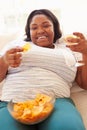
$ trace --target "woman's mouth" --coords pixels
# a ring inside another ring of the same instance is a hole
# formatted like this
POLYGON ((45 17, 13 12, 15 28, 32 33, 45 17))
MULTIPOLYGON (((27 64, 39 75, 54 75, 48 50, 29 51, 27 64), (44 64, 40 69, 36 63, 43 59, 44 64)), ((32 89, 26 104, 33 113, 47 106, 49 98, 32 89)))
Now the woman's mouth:
POLYGON ((43 41, 47 41, 48 40, 47 36, 39 36, 37 39, 38 42, 43 41))

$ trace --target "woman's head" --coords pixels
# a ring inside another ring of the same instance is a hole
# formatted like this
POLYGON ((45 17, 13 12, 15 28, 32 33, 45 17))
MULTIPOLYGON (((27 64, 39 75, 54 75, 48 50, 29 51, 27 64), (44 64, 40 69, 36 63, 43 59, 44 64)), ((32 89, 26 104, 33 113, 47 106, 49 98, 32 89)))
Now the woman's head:
POLYGON ((30 15, 28 17, 25 29, 26 35, 27 36, 26 41, 31 41, 40 46, 45 46, 43 47, 47 46, 45 47, 52 45, 53 42, 57 42, 55 41, 60 38, 62 34, 61 34, 59 21, 58 20, 54 14, 50 11, 46 9, 39 9, 41 10, 36 10, 32 11, 30 15))

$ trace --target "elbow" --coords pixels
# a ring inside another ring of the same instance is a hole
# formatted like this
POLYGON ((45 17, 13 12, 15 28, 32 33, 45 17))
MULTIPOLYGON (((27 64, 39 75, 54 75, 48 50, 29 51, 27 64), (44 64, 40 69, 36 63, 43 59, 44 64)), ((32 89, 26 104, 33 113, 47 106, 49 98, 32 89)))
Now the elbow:
POLYGON ((87 90, 87 83, 82 83, 78 85, 82 88, 82 89, 87 90))
POLYGON ((0 77, 0 83, 5 79, 0 77))

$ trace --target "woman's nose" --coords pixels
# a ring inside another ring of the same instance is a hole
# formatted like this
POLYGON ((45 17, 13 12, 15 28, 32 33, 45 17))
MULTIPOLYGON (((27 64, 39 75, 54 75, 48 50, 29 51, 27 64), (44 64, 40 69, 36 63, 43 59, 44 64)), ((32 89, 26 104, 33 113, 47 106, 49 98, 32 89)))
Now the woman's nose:
POLYGON ((39 27, 37 31, 39 33, 43 33, 44 31, 45 30, 41 27, 39 27))

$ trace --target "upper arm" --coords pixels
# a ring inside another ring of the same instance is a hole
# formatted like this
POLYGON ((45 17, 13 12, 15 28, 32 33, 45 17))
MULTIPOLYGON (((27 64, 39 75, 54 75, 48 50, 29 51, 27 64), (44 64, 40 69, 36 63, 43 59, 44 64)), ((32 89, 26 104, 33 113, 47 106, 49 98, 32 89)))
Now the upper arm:
POLYGON ((81 67, 78 67, 77 70, 76 76, 75 80, 80 87, 81 85, 81 67))

